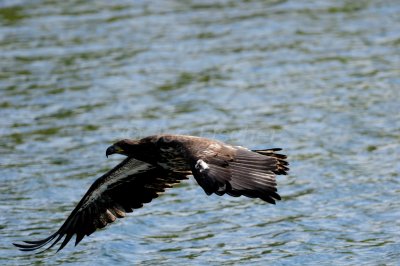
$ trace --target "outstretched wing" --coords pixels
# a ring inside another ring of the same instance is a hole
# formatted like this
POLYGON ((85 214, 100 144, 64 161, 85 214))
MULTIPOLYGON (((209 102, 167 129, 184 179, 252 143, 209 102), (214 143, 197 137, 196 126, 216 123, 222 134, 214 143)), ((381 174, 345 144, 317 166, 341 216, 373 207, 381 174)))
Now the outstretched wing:
POLYGON ((244 148, 217 144, 211 144, 208 149, 196 154, 192 158, 192 171, 195 178, 198 183, 208 195, 214 193, 220 196, 226 194, 237 197, 243 195, 252 198, 259 198, 271 204, 275 204, 275 200, 281 199, 277 192, 275 175, 285 174, 288 169, 285 155, 274 153, 280 149, 259 150, 251 151, 244 148))
POLYGON ((85 235, 88 236, 99 228, 103 228, 108 224, 113 222, 118 218, 123 218, 125 214, 132 211, 132 209, 141 208, 143 204, 149 202, 174 184, 178 183, 182 180, 188 178, 183 174, 171 174, 163 169, 137 160, 132 158, 127 158, 114 168, 96 180, 60 228, 55 233, 44 239, 35 241, 24 241, 25 244, 13 244, 23 251, 32 251, 43 247, 51 243, 47 249, 51 248, 65 236, 63 241, 58 250, 63 249, 75 234, 76 236, 75 246, 83 239, 85 235))

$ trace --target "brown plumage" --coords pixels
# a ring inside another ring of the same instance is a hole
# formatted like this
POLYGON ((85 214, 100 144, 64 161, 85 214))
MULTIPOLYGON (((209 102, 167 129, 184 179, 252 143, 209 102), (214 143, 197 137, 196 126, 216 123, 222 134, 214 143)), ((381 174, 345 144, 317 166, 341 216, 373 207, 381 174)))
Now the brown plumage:
POLYGON ((249 150, 239 146, 231 146, 215 140, 191 136, 179 135, 156 135, 137 140, 122 140, 109 147, 106 152, 106 156, 117 153, 128 156, 125 160, 95 181, 63 224, 56 232, 47 238, 35 241, 27 241, 23 244, 13 244, 23 251, 32 251, 49 245, 46 249, 51 248, 65 236, 58 250, 59 251, 71 240, 72 236, 76 235, 75 245, 98 229, 103 227, 137 208, 141 208, 144 204, 149 202, 167 189, 187 178, 188 175, 193 175, 197 182, 204 190, 207 195, 214 193, 220 196, 226 194, 237 197, 242 195, 253 198, 259 198, 269 203, 275 204, 275 200, 281 200, 276 188, 275 175, 285 175, 289 169, 285 155, 275 153, 281 149, 249 150))

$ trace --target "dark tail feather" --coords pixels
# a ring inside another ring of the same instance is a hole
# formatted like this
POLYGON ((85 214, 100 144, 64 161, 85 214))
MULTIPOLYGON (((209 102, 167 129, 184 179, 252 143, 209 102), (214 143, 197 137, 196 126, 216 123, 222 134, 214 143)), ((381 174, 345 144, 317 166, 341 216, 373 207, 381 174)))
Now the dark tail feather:
POLYGON ((256 150, 251 150, 256 153, 270 157, 276 158, 278 161, 277 165, 277 169, 274 172, 275 174, 280 175, 287 175, 288 170, 289 172, 289 166, 288 168, 289 163, 286 161, 287 157, 286 155, 278 153, 274 153, 277 151, 281 151, 283 149, 279 148, 270 148, 272 149, 256 150))

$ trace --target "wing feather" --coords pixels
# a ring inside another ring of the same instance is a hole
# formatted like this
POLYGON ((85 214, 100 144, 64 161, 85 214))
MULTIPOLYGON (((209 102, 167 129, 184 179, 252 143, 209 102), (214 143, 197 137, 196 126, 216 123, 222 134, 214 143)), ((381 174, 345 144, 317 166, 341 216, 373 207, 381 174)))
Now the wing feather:
POLYGON ((23 251, 33 251, 44 247, 50 244, 45 250, 49 249, 56 245, 59 241, 63 240, 57 251, 64 248, 74 235, 76 235, 75 246, 85 237, 113 222, 118 218, 124 218, 127 212, 131 212, 135 209, 140 208, 146 203, 150 202, 166 189, 171 187, 187 177, 183 174, 172 174, 158 167, 131 158, 127 158, 114 168, 96 180, 59 229, 53 234, 45 239, 32 241, 24 241, 24 244, 13 243, 23 251))
POLYGON ((281 149, 272 149, 251 151, 241 147, 237 147, 217 145, 210 145, 219 149, 209 150, 202 153, 192 154, 192 171, 195 178, 198 183, 204 190, 209 195, 213 193, 220 195, 226 194, 237 197, 242 195, 253 198, 259 198, 269 203, 275 204, 275 200, 280 200, 281 198, 277 192, 275 175, 284 174, 289 170, 285 155, 281 154, 275 154, 281 149))

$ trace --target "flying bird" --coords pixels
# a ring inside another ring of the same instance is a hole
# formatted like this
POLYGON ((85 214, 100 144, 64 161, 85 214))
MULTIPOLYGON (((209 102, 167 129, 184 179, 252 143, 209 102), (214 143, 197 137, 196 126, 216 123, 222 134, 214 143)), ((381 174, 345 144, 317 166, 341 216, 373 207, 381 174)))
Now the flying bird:
POLYGON ((137 140, 125 139, 119 141, 107 148, 106 155, 119 154, 127 156, 122 162, 95 181, 62 225, 55 233, 44 239, 13 244, 23 251, 32 251, 45 247, 43 251, 51 248, 63 239, 57 252, 64 248, 75 234, 75 246, 86 236, 124 216, 156 198, 167 189, 192 175, 208 196, 214 193, 220 196, 226 194, 236 197, 243 195, 252 198, 259 198, 266 202, 273 204, 281 198, 277 192, 275 175, 286 175, 289 170, 285 155, 276 152, 282 150, 278 148, 259 150, 252 150, 239 146, 228 145, 219 141, 194 136, 161 134, 152 136, 137 140))

